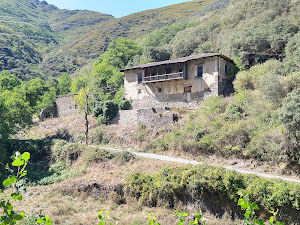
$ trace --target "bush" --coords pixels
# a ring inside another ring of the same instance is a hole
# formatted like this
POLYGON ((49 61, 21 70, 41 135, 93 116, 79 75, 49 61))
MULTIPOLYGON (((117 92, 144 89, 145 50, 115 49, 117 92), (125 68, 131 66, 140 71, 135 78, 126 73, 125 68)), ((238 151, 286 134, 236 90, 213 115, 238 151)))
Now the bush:
POLYGON ((119 109, 117 104, 110 100, 107 101, 101 102, 100 102, 97 104, 94 110, 94 116, 96 117, 100 117, 101 119, 100 118, 101 123, 106 124, 112 119, 117 116, 118 110, 119 109))
POLYGON ((300 72, 296 72, 289 74, 282 78, 282 85, 284 90, 286 94, 294 90, 295 89, 300 88, 300 72))
POLYGON ((95 145, 107 144, 109 142, 106 132, 106 128, 105 126, 101 126, 98 128, 94 129, 89 132, 89 138, 90 144, 97 144, 95 145))
POLYGON ((119 90, 116 94, 113 101, 118 105, 120 111, 121 110, 129 110, 131 106, 131 101, 130 101, 126 99, 125 100, 124 94, 124 90, 123 88, 119 90))
POLYGON ((266 74, 268 74, 273 71, 274 71, 276 67, 279 63, 279 61, 275 60, 270 60, 266 62, 252 67, 247 71, 242 71, 237 74, 234 83, 233 81, 235 90, 240 90, 238 89, 245 90, 250 90, 257 89, 260 85, 260 78, 266 74))
POLYGON ((288 146, 286 147, 291 150, 290 151, 290 160, 299 164, 300 164, 300 154, 299 150, 300 146, 300 89, 298 88, 289 93, 282 106, 280 110, 280 119, 281 121, 284 125, 288 132, 287 139, 286 141, 288 146))
POLYGON ((116 160, 122 163, 126 163, 136 159, 136 156, 133 154, 127 151, 123 151, 121 152, 116 154, 116 160))
POLYGON ((231 103, 227 109, 226 112, 226 118, 229 120, 238 120, 242 118, 243 116, 243 110, 241 106, 235 103, 231 103))
POLYGON ((261 76, 260 81, 259 88, 266 98, 271 100, 272 101, 277 104, 279 104, 284 96, 284 93, 282 85, 280 81, 280 76, 276 74, 270 73, 272 74, 268 74, 261 76))
POLYGON ((280 119, 286 128, 289 132, 293 136, 298 140, 300 141, 300 88, 295 89, 295 90, 288 94, 287 98, 284 101, 284 103, 280 111, 280 119))
POLYGON ((107 150, 102 149, 98 148, 91 148, 93 149, 89 149, 89 151, 86 151, 83 156, 84 161, 86 164, 93 163, 103 162, 115 158, 115 154, 112 153, 107 150))
MULTIPOLYGON (((300 184, 296 183, 290 183, 280 180, 269 180, 252 175, 242 174, 221 168, 203 165, 198 166, 168 167, 163 168, 160 172, 153 174, 134 173, 127 179, 125 187, 126 193, 135 198, 144 205, 155 207, 161 202, 164 204, 166 203, 173 207, 175 202, 181 202, 185 204, 192 199, 193 202, 201 201, 206 195, 216 195, 223 199, 226 199, 230 201, 237 202, 239 198, 238 193, 239 190, 244 190, 252 196, 256 201, 259 204, 267 211, 273 208, 280 208, 291 216, 293 214, 292 209, 298 212, 300 208, 299 204, 300 198, 299 192, 300 188, 300 184)), ((299 219, 299 214, 294 216, 293 223, 299 219)), ((285 219, 289 217, 287 215, 285 219)), ((292 224, 291 220, 289 224, 292 224)))

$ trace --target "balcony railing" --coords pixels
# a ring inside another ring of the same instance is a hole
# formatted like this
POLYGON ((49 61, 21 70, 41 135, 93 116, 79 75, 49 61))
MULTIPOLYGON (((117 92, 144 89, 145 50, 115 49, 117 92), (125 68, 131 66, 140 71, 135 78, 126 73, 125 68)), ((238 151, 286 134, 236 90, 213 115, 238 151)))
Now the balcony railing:
POLYGON ((171 80, 175 80, 182 79, 184 78, 183 73, 184 72, 177 72, 179 73, 174 73, 158 75, 144 77, 143 79, 143 83, 159 82, 171 80))

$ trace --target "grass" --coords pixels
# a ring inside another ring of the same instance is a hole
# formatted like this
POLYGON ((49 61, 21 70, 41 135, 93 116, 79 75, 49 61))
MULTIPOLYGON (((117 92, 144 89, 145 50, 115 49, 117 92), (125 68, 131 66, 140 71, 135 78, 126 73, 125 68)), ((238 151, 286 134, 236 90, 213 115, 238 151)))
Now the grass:
MULTIPOLYGON (((116 196, 113 191, 109 194, 102 192, 97 192, 97 189, 84 189, 84 187, 90 187, 97 183, 103 185, 103 190, 116 186, 121 183, 131 174, 135 171, 141 171, 147 173, 155 173, 165 165, 173 166, 177 164, 148 160, 139 160, 137 161, 130 161, 129 163, 116 165, 112 161, 105 164, 94 164, 89 167, 86 172, 76 177, 70 177, 65 181, 45 186, 28 187, 27 191, 24 195, 22 200, 16 204, 16 211, 25 210, 26 215, 39 215, 40 212, 44 213, 54 219, 54 224, 97 224, 98 220, 97 215, 100 210, 110 210, 109 217, 109 221, 123 225, 136 224, 148 224, 147 217, 153 212, 157 217, 157 221, 165 225, 170 225, 175 223, 178 219, 175 215, 174 210, 164 206, 155 208, 144 206, 139 203, 136 199, 128 196, 125 198, 125 202, 120 202, 116 201, 116 196)), ((222 225, 225 220, 227 224, 234 224, 229 215, 224 215, 221 219, 209 213, 204 213, 205 217, 212 223, 209 224, 222 225)), ((194 206, 178 205, 181 209, 193 213, 198 210, 194 206)))

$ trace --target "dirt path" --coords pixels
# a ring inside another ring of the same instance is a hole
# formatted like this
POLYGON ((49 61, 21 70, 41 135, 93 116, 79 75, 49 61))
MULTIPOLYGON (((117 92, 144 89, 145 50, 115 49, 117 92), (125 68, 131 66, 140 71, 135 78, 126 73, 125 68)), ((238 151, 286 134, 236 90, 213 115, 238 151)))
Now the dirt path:
MULTIPOLYGON (((204 163, 195 161, 178 158, 171 157, 167 156, 159 155, 148 153, 144 153, 132 151, 128 151, 135 155, 144 158, 149 158, 153 159, 179 163, 184 164, 200 165, 204 163)), ((228 170, 233 170, 240 173, 245 174, 253 174, 262 177, 272 179, 280 179, 285 181, 292 182, 300 183, 300 180, 298 179, 289 178, 281 176, 274 175, 263 173, 250 171, 236 168, 228 166, 220 166, 228 170)), ((125 150, 120 149, 104 147, 99 148, 115 152, 121 152, 125 150)), ((216 165, 212 165, 210 166, 214 166, 216 165)))

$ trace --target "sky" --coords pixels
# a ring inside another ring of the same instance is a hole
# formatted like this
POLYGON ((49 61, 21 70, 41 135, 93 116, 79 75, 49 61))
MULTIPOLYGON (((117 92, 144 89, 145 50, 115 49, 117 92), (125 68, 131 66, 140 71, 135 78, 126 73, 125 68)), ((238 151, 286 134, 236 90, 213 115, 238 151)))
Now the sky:
POLYGON ((188 0, 45 0, 50 4, 54 5, 61 9, 85 9, 110 14, 117 18, 122 17, 136 12, 145 11, 143 10, 158 8, 170 5, 190 1, 188 0))

